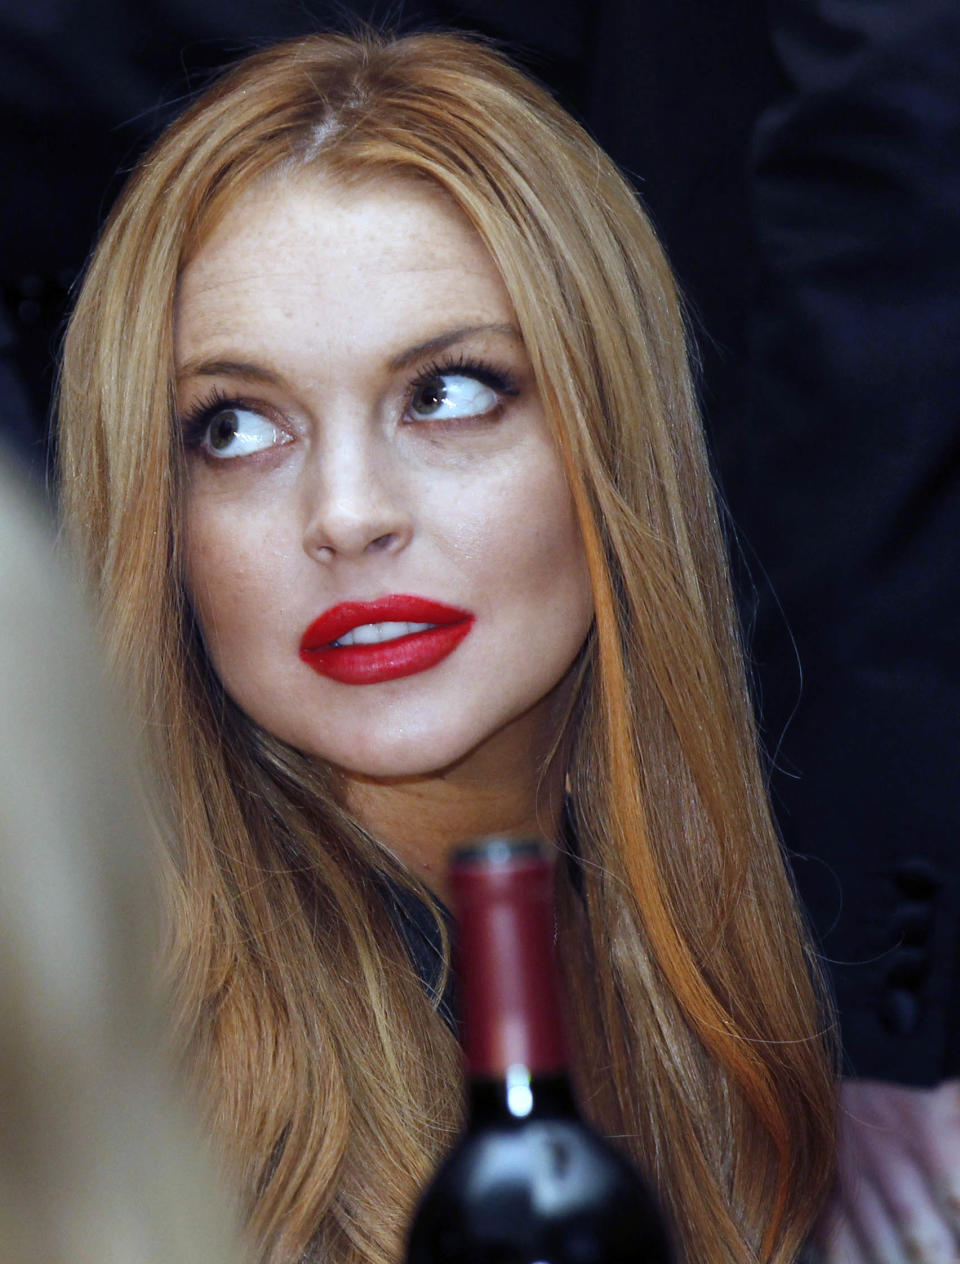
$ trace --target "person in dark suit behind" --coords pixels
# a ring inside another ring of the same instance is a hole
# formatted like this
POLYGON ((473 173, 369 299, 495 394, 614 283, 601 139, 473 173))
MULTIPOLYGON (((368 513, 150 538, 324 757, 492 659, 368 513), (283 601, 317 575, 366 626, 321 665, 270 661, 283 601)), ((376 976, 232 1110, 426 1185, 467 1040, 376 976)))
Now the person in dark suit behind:
POLYGON ((955 561, 960 519, 960 8, 942 0, 841 4, 834 0, 781 0, 772 10, 776 45, 788 82, 784 98, 762 116, 756 134, 756 208, 764 281, 752 322, 752 410, 731 495, 747 536, 755 542, 784 613, 768 597, 761 606, 755 642, 769 726, 785 729, 776 785, 780 820, 804 895, 817 923, 836 987, 846 1056, 839 1186, 822 1234, 824 1260, 841 1263, 957 1260, 960 1220, 960 1069, 958 994, 960 871, 956 858, 960 748, 960 664, 957 653, 960 582, 955 561), (785 624, 794 640, 804 683, 799 691, 785 624))

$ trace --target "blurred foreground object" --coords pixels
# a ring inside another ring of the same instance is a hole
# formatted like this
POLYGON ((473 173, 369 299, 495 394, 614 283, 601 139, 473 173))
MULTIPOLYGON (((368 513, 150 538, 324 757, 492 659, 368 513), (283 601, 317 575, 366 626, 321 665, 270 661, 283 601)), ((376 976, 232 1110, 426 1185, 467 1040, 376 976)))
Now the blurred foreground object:
POLYGON ((106 699, 110 697, 80 598, 53 559, 53 538, 6 468, 0 469, 0 1014, 0 1260, 16 1264, 243 1264, 232 1212, 190 1132, 172 1075, 158 1052, 164 1043, 152 975, 155 931, 143 822, 136 798, 130 748, 106 699))

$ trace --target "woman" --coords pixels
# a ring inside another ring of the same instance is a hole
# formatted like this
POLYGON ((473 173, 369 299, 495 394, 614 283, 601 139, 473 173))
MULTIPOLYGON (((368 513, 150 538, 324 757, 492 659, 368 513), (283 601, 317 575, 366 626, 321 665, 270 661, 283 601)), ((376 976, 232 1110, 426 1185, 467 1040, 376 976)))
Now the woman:
POLYGON ((133 691, 169 788, 170 919, 179 1029, 246 1198, 263 1259, 395 1260, 413 1198, 458 1124, 457 1046, 443 1013, 443 982, 410 955, 418 909, 443 896, 442 862, 452 843, 489 829, 545 832, 573 857, 559 894, 560 954, 578 1013, 580 1093, 592 1117, 640 1160, 658 1187, 686 1261, 792 1260, 829 1178, 832 1086, 810 966, 764 798, 723 556, 673 283, 649 225, 614 167, 552 100, 489 50, 450 36, 392 40, 315 37, 258 53, 224 77, 161 140, 132 178, 93 257, 67 338, 62 385, 62 469, 66 518, 88 561, 116 664, 133 691))

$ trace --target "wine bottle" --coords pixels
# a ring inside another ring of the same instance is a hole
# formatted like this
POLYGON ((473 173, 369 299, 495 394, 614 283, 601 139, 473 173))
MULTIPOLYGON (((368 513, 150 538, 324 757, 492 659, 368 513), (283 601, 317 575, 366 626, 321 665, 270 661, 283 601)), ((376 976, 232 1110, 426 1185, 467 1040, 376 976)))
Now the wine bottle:
POLYGON ((545 846, 534 839, 488 838, 458 850, 451 865, 451 895, 457 922, 457 964, 468 1087, 468 1117, 464 1133, 440 1167, 415 1213, 408 1241, 407 1264, 669 1264, 671 1256, 660 1211, 644 1183, 627 1161, 585 1124, 576 1107, 568 1077, 554 958, 553 866, 545 846))

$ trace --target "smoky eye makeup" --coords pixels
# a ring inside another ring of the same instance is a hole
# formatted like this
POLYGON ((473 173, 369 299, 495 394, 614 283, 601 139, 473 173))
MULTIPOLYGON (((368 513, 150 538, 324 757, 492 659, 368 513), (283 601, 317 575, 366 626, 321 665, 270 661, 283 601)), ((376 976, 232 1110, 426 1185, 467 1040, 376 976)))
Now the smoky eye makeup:
MULTIPOLYGON (((513 369, 486 357, 463 352, 430 360, 416 371, 404 386, 400 420, 407 424, 425 424, 453 429, 493 423, 501 417, 508 401, 522 394, 520 375, 513 369)), ((184 451, 198 454, 218 463, 262 451, 283 443, 283 432, 262 404, 240 394, 230 393, 218 386, 204 393, 178 414, 178 426, 184 451)))
POLYGON ((228 395, 217 387, 211 392, 202 397, 181 414, 179 421, 182 445, 187 452, 198 453, 211 461, 222 463, 268 450, 285 443, 284 432, 272 419, 261 405, 237 396, 228 395))

